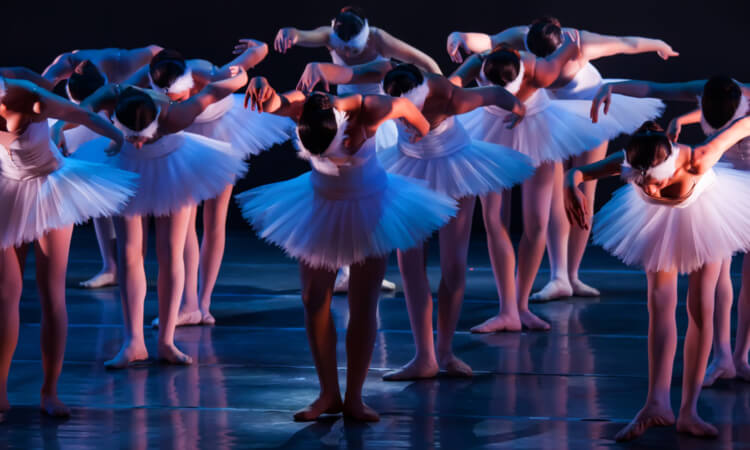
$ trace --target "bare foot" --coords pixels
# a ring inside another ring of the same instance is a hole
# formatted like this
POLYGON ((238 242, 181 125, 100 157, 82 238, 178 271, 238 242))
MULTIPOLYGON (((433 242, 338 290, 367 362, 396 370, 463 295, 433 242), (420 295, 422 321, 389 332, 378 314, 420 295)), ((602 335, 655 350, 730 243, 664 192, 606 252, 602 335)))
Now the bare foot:
POLYGON ((58 399, 56 395, 51 395, 49 396, 42 396, 41 402, 40 406, 42 413, 52 417, 70 417, 70 409, 63 403, 58 399))
POLYGON ((651 406, 647 405, 640 411, 632 421, 615 436, 615 439, 620 442, 625 441, 629 441, 637 438, 644 434, 646 430, 652 427, 660 427, 669 426, 675 423, 674 413, 671 409, 657 406, 651 406))
POLYGON ((734 363, 728 356, 723 358, 714 358, 708 367, 702 385, 704 387, 710 387, 719 379, 732 379, 736 377, 737 373, 734 363))
POLYGON ((180 365, 189 365, 193 363, 193 361, 191 357, 183 353, 173 344, 171 345, 160 345, 158 349, 158 355, 160 360, 169 364, 180 365))
POLYGON ((593 287, 588 285, 577 279, 573 279, 575 280, 571 280, 571 284, 574 296, 581 297, 600 297, 600 291, 593 287))
POLYGON ((425 361, 419 361, 415 358, 401 368, 387 373, 381 378, 385 381, 408 381, 413 380, 434 378, 438 374, 439 370, 438 364, 435 360, 425 361))
POLYGON ((735 360, 734 365, 735 363, 736 375, 737 377, 745 381, 750 382, 750 366, 747 362, 739 360, 735 360))
POLYGON ((562 298, 569 297, 574 293, 570 283, 566 280, 556 279, 549 282, 539 291, 533 294, 529 298, 530 301, 541 302, 553 300, 562 298))
POLYGON ((685 433, 698 437, 705 438, 714 438, 718 436, 718 430, 712 425, 704 421, 696 415, 686 415, 680 414, 680 415, 677 421, 676 428, 678 432, 685 433))
POLYGON ((473 376, 473 372, 470 366, 451 353, 451 354, 438 358, 439 367, 445 372, 448 377, 466 378, 473 376))
POLYGON ((361 400, 357 402, 344 402, 343 411, 345 417, 358 421, 365 422, 378 422, 380 418, 377 412, 365 404, 361 400))
POLYGON ((89 289, 94 289, 117 285, 117 278, 115 272, 108 272, 102 271, 90 279, 79 283, 81 287, 89 289))
POLYGON ((216 321, 213 315, 209 312, 203 312, 202 315, 201 324, 204 325, 208 325, 210 326, 215 325, 216 321))
MULTIPOLYGON (((198 310, 189 312, 185 312, 179 311, 177 321, 176 327, 184 326, 190 326, 203 324, 202 323, 203 314, 198 310)), ((153 319, 151 323, 152 327, 158 328, 160 323, 158 316, 157 318, 153 319)))
POLYGON ((530 311, 528 310, 519 312, 521 322, 524 327, 531 330, 542 331, 549 331, 551 327, 548 323, 540 318, 530 311))
POLYGON ((148 359, 148 353, 144 343, 138 344, 124 344, 119 353, 112 359, 104 363, 105 368, 110 369, 121 369, 125 368, 132 363, 140 361, 144 361, 148 359))
POLYGON ((520 318, 519 316, 514 317, 504 314, 499 314, 470 329, 472 333, 491 333, 505 331, 521 331, 522 328, 520 318))
POLYGON ((313 421, 318 419, 323 414, 337 414, 342 412, 343 408, 343 404, 339 393, 331 397, 319 397, 310 405, 294 414, 294 421, 301 422, 313 421))

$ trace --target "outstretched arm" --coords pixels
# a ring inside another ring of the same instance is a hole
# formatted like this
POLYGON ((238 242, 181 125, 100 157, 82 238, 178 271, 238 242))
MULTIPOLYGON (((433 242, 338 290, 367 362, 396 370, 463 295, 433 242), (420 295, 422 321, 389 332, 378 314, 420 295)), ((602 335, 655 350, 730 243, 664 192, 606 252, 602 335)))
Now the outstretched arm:
POLYGON ((587 165, 570 169, 565 175, 565 184, 564 189, 566 214, 570 222, 579 226, 585 229, 589 229, 588 219, 587 202, 585 196, 579 186, 584 182, 616 175, 620 173, 622 165, 624 161, 624 154, 621 152, 616 152, 603 160, 587 165))
POLYGON ((588 60, 592 60, 604 57, 620 54, 634 54, 654 52, 658 54, 661 58, 665 60, 671 57, 679 56, 679 53, 673 50, 667 43, 662 40, 631 36, 624 36, 624 37, 604 35, 581 30, 581 47, 584 58, 588 60))
POLYGON ((700 80, 678 83, 658 83, 646 81, 630 80, 626 81, 607 83, 602 86, 592 101, 591 116, 593 122, 597 122, 601 105, 604 104, 604 114, 608 114, 612 94, 619 94, 641 98, 650 97, 673 101, 695 101, 697 96, 702 94, 706 80, 700 80))
POLYGON ((274 41, 274 47, 277 52, 285 53, 291 48, 296 45, 304 47, 321 47, 329 45, 330 39, 331 28, 327 26, 323 26, 312 30, 300 30, 296 28, 290 27, 281 28, 278 32, 274 41))
POLYGON ((702 145, 695 147, 693 151, 691 164, 692 168, 691 172, 697 174, 701 174, 706 172, 718 162, 722 155, 740 140, 750 136, 750 115, 736 120, 732 124, 715 135, 702 145))
POLYGON ((302 107, 306 98, 305 94, 300 91, 292 91, 282 94, 278 94, 265 77, 254 77, 248 84, 245 95, 244 105, 247 109, 249 103, 252 110, 262 112, 270 113, 291 118, 297 120, 302 111, 302 107))
POLYGON ((268 45, 261 41, 253 39, 240 39, 238 43, 234 46, 233 54, 237 55, 234 59, 220 68, 220 73, 225 74, 229 74, 229 68, 233 66, 239 66, 248 71, 256 66, 265 59, 268 54, 268 45))
POLYGON ((404 98, 379 95, 368 95, 363 97, 362 103, 363 112, 367 114, 375 123, 374 130, 382 123, 388 120, 395 119, 400 119, 405 122, 408 127, 413 130, 418 138, 425 136, 430 130, 430 125, 427 120, 411 101, 404 98))
POLYGON ((327 92, 330 88, 330 84, 350 84, 377 83, 381 81, 389 70, 393 69, 393 64, 389 61, 374 61, 369 63, 352 66, 342 66, 331 63, 308 63, 297 86, 297 90, 307 93, 311 92, 318 83, 323 83, 323 87, 327 92))
POLYGON ((475 80, 479 74, 482 66, 482 60, 480 55, 475 54, 470 57, 458 68, 450 76, 448 80, 456 86, 463 87, 475 80))
POLYGON ((690 124, 700 123, 702 112, 700 108, 698 108, 690 112, 674 118, 669 123, 666 133, 670 140, 674 142, 677 142, 683 126, 690 124))
POLYGON ((490 50, 500 44, 505 44, 513 48, 520 50, 525 49, 525 37, 528 31, 528 26, 518 26, 509 28, 491 36, 484 33, 453 32, 448 36, 447 45, 447 49, 452 61, 459 63, 463 62, 462 49, 466 54, 481 53, 490 50))
POLYGON ((393 36, 381 29, 376 29, 374 36, 378 45, 379 53, 386 57, 396 59, 403 62, 413 64, 422 70, 430 73, 443 74, 435 60, 420 50, 393 36))
POLYGON ((0 69, 0 77, 7 78, 25 80, 29 81, 51 92, 54 88, 54 83, 43 77, 37 73, 25 67, 4 67, 0 69))
POLYGON ((508 91, 504 88, 499 86, 490 86, 486 87, 472 88, 469 89, 457 87, 453 87, 451 104, 452 114, 462 114, 482 106, 494 105, 511 112, 516 116, 513 125, 514 127, 525 114, 525 108, 524 104, 508 91))

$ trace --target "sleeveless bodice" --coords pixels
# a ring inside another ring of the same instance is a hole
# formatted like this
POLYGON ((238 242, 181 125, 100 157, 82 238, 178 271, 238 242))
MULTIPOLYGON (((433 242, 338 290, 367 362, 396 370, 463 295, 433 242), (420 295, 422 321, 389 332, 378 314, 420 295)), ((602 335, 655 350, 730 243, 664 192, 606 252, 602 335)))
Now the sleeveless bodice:
POLYGON ((633 186, 636 191, 644 201, 651 204, 660 205, 678 208, 686 208, 692 204, 707 190, 714 185, 717 179, 716 173, 711 169, 700 177, 687 196, 681 200, 677 201, 668 199, 661 199, 653 197, 644 192, 642 187, 634 183, 633 186))
POLYGON ((210 105, 202 112, 198 115, 194 121, 194 123, 202 123, 211 122, 219 119, 230 110, 234 105, 235 97, 233 94, 227 96, 221 100, 210 105))
POLYGON ((375 138, 371 137, 364 142, 360 148, 352 157, 356 164, 339 166, 339 175, 330 175, 319 172, 313 168, 311 172, 311 182, 316 194, 331 200, 351 200, 366 197, 383 191, 387 184, 387 174, 376 157, 375 138))
MULTIPOLYGON (((383 95, 384 93, 380 83, 365 83, 363 84, 343 84, 337 86, 337 95, 355 94, 356 93, 366 95, 383 95)), ((333 63, 342 66, 351 67, 349 64, 345 63, 341 57, 337 54, 335 50, 331 50, 330 53, 333 63)), ((387 61, 388 59, 380 55, 369 62, 382 61, 387 61)))
POLYGON ((7 147, 0 146, 0 176, 17 180, 23 180, 46 175, 60 167, 63 162, 63 157, 51 141, 49 133, 48 120, 37 122, 31 122, 20 136, 7 147))
POLYGON ((577 99, 590 100, 594 98, 602 84, 603 80, 598 70, 590 63, 586 63, 586 65, 578 71, 571 81, 561 87, 548 89, 550 93, 554 98, 561 99, 577 99))
POLYGON ((397 144, 400 151, 404 154, 410 157, 420 159, 432 159, 447 156, 463 149, 471 143, 471 138, 461 124, 456 120, 455 116, 451 116, 442 122, 419 141, 414 143, 409 141, 411 133, 402 122, 397 123, 399 131, 397 144))

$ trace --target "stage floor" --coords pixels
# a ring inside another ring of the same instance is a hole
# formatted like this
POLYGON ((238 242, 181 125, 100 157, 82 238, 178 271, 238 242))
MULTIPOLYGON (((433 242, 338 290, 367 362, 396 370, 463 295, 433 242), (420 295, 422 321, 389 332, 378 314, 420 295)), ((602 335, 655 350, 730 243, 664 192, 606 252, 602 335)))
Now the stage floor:
MULTIPOLYGON (((647 320, 645 275, 625 267, 595 247, 586 255, 583 278, 603 291, 601 299, 570 299, 531 307, 552 322, 552 332, 471 335, 469 328, 497 312, 496 292, 483 240, 472 241, 466 296, 454 350, 476 370, 473 380, 439 378, 430 381, 385 383, 380 375, 409 361, 414 351, 402 292, 383 296, 379 308, 379 331, 370 374, 365 387, 365 401, 382 415, 380 423, 363 425, 333 417, 312 423, 294 423, 291 414, 314 399, 319 388, 305 337, 297 265, 241 230, 232 231, 212 310, 218 322, 215 327, 188 327, 177 329, 177 344, 197 361, 192 367, 169 367, 153 362, 122 371, 106 371, 101 363, 116 354, 122 339, 120 306, 116 288, 88 291, 76 288, 77 282, 99 269, 93 231, 87 226, 76 231, 71 257, 67 298, 70 323, 65 364, 59 387, 61 399, 74 408, 70 420, 56 420, 40 416, 38 406, 41 371, 39 344, 40 310, 35 291, 33 271, 27 272, 21 310, 22 327, 9 381, 10 401, 15 407, 0 419, 0 448, 301 448, 425 448, 432 449, 511 448, 515 449, 664 448, 724 449, 750 448, 750 382, 722 382, 701 394, 700 413, 719 428, 720 439, 707 441, 676 434, 674 427, 651 430, 637 442, 621 446, 613 441, 614 434, 632 418, 645 400, 647 387, 647 320)), ((334 313, 338 330, 340 375, 343 387, 345 355, 343 340, 347 316, 346 297, 334 299, 334 313)), ((150 287, 146 304, 146 321, 157 315, 154 252, 149 255, 150 287)), ((675 366, 672 394, 675 413, 680 404, 681 344, 675 366)), ((678 323, 681 336, 686 330, 685 282, 681 279, 678 323)), ((435 288, 439 274, 434 246, 430 260, 430 278, 435 288)), ((156 332, 148 327, 146 336, 150 352, 155 355, 156 332)), ((387 276, 401 285, 398 270, 392 257, 387 276)), ((537 279, 537 288, 547 280, 546 270, 537 279)))

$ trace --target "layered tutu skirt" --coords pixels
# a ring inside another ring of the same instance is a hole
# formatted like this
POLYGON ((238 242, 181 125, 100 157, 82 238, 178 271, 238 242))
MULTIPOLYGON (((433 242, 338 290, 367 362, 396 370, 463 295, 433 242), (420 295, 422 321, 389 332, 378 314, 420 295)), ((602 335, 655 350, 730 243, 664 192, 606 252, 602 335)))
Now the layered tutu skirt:
POLYGON ((492 192, 499 192, 521 182, 533 174, 534 168, 529 157, 512 149, 477 140, 471 139, 460 123, 452 117, 443 122, 418 142, 414 143, 409 142, 409 132, 403 129, 400 130, 398 144, 379 151, 378 156, 388 172, 419 179, 426 181, 431 189, 456 199, 468 196, 480 196, 492 192))
POLYGON ((82 126, 79 126, 74 128, 64 131, 64 135, 70 158, 85 161, 97 163, 106 163, 110 157, 103 151, 106 147, 90 145, 85 145, 90 142, 102 137, 87 128, 82 126))
POLYGON ((244 108, 242 94, 233 94, 220 101, 209 106, 186 131, 222 141, 231 143, 233 149, 243 158, 258 154, 276 144, 281 144, 291 138, 295 125, 291 119, 267 113, 262 113, 244 108))
POLYGON ((681 273, 691 273, 707 263, 720 261, 731 256, 736 252, 746 252, 750 247, 750 173, 723 167, 715 167, 700 178, 689 198, 676 206, 656 204, 638 187, 631 184, 624 186, 614 193, 612 199, 594 216, 593 241, 627 264, 641 266, 648 272, 675 270, 681 273))
POLYGON ((408 249, 419 245, 450 220, 456 211, 455 202, 450 198, 430 190, 414 181, 394 174, 386 174, 373 154, 362 166, 343 168, 338 176, 325 175, 313 170, 296 178, 255 188, 237 196, 243 215, 262 238, 284 249, 287 254, 311 266, 333 270, 360 262, 369 257, 382 257, 397 249, 408 249))
MULTIPOLYGON (((164 136, 155 142, 136 149, 132 144, 126 143, 119 154, 106 160, 111 166, 138 174, 139 180, 137 192, 120 214, 127 216, 140 215, 166 216, 186 206, 196 205, 205 200, 217 197, 222 192, 247 170, 247 164, 237 157, 230 144, 187 132, 181 132, 164 136)), ((98 147, 98 151, 102 151, 109 141, 98 139, 84 145, 81 150, 88 146, 98 147)), ((97 151, 97 149, 88 149, 85 151, 97 151)))
POLYGON ((15 246, 38 239, 51 230, 85 222, 89 219, 117 215, 136 191, 138 175, 111 166, 70 159, 64 159, 60 156, 59 167, 45 175, 16 179, 0 176, 0 202, 3 206, 4 213, 0 215, 0 248, 15 246))

